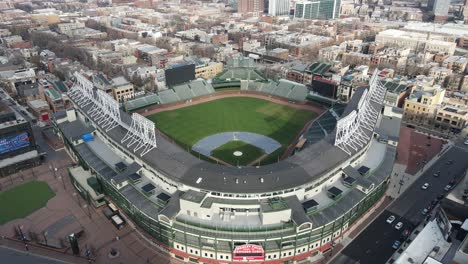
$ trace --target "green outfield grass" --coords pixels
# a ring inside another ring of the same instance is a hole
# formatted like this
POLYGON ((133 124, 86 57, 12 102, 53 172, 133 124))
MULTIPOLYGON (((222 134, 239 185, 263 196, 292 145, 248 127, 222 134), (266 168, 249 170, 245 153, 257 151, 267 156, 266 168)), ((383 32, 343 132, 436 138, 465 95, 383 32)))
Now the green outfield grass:
MULTIPOLYGON (((282 152, 292 142, 299 132, 308 121, 314 118, 317 114, 310 112, 296 109, 267 101, 262 99, 242 97, 231 97, 169 111, 161 112, 147 117, 156 123, 156 127, 185 148, 189 148, 198 141, 210 135, 223 132, 238 131, 257 133, 273 138, 282 144, 282 152)), ((273 161, 277 161, 277 157, 270 159, 273 161)), ((279 151, 275 151, 276 155, 280 154, 279 151)))
POLYGON ((260 157, 265 153, 260 149, 252 145, 245 143, 241 141, 231 141, 219 147, 212 151, 211 155, 214 157, 224 161, 232 165, 236 166, 241 165, 239 166, 247 165, 253 161, 260 157), (242 156, 238 157, 234 155, 234 151, 238 151, 242 152, 242 156))
POLYGON ((0 224, 6 223, 12 220, 25 217, 37 210, 45 206, 50 199, 56 195, 50 188, 47 183, 40 181, 33 181, 21 185, 7 191, 0 193, 0 206, 1 210, 0 217, 0 224))

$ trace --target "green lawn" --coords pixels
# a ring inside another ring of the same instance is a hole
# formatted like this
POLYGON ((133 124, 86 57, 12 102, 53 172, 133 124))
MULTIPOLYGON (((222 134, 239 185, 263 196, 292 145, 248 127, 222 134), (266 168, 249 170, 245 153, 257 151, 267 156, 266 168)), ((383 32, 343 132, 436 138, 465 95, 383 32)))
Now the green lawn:
POLYGON ((231 141, 219 147, 212 151, 212 156, 228 163, 235 166, 239 165, 244 166, 242 165, 247 165, 253 161, 260 157, 265 153, 260 149, 252 145, 245 143, 241 141, 231 141), (238 157, 234 155, 234 151, 239 151, 243 153, 243 155, 238 157))
POLYGON ((47 204, 48 200, 55 196, 55 194, 49 187, 47 183, 40 181, 33 181, 21 185, 7 191, 0 193, 0 224, 6 223, 12 220, 25 217, 37 210, 43 207, 47 204))
POLYGON ((257 133, 273 138, 282 144, 282 149, 289 145, 306 123, 315 117, 315 113, 299 110, 260 99, 244 97, 231 97, 169 111, 161 112, 148 117, 156 123, 156 127, 173 139, 185 148, 189 148, 198 141, 210 135, 223 132, 239 131, 257 133))

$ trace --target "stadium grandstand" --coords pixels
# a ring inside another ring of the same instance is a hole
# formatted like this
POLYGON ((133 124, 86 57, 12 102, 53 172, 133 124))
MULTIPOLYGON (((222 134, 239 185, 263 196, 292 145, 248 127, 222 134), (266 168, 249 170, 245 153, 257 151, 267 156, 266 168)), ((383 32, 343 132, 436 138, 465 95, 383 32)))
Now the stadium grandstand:
POLYGON ((214 93, 215 91, 211 84, 201 79, 197 79, 183 84, 177 85, 170 89, 165 90, 152 94, 150 94, 137 98, 125 102, 125 107, 127 111, 132 111, 156 104, 168 104, 183 101, 189 100, 196 97, 208 95, 214 93))
MULTIPOLYGON (((65 146, 78 165, 90 171, 97 180, 108 202, 112 202, 125 213, 125 217, 167 249, 172 257, 188 262, 205 263, 258 262, 269 264, 290 263, 309 263, 326 254, 338 243, 345 232, 384 197, 394 164, 401 120, 401 116, 389 107, 383 112, 385 88, 377 77, 379 71, 375 71, 367 87, 356 92, 346 106, 335 105, 323 114, 301 137, 310 141, 291 156, 270 165, 254 167, 225 166, 208 162, 189 153, 158 133, 147 119, 137 114, 130 115, 117 109, 111 99, 100 100, 95 97, 94 88, 77 74, 77 80, 68 95, 75 109, 68 109, 54 124, 64 140, 65 146), (379 138, 394 138, 393 144, 379 138), (83 137, 84 133, 94 135, 91 139, 83 137), (365 175, 359 171, 362 167, 367 168, 365 175)), ((254 88, 277 95, 291 94, 296 84, 281 81, 270 85, 261 84, 254 88)), ((159 100, 173 100, 197 94, 191 85, 173 90, 164 97, 158 93, 159 100)))

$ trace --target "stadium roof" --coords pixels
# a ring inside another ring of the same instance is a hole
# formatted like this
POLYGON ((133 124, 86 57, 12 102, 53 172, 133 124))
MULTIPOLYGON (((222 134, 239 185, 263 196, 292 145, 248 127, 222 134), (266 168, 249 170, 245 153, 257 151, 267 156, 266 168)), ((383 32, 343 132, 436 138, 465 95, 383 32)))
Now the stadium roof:
POLYGON ((318 75, 322 76, 324 74, 328 71, 329 71, 332 66, 332 65, 325 63, 319 62, 315 62, 317 63, 314 63, 309 67, 307 71, 314 75, 318 75))
MULTIPOLYGON (((334 145, 334 133, 332 132, 323 139, 314 144, 308 146, 298 153, 288 159, 272 164, 259 167, 229 167, 200 160, 169 140, 157 134, 158 148, 153 149, 141 158, 145 162, 153 169, 166 176, 189 186, 193 186, 200 189, 231 193, 256 193, 269 192, 290 189, 311 182, 336 169, 344 160, 348 159, 349 155, 334 145)), ((124 127, 119 126, 106 133, 115 142, 120 142, 127 132, 124 127)), ((359 92, 357 92, 358 97, 354 96, 344 112, 349 112, 356 107, 359 99, 359 92)), ((130 117, 126 112, 121 112, 121 119, 129 128, 131 121, 130 117)), ((93 105, 88 105, 81 110, 86 114, 93 105)), ((128 151, 133 152, 126 145, 120 146, 128 151)), ((380 108, 380 105, 373 103, 375 108, 380 108)), ((373 132, 369 131, 368 135, 370 139, 373 132)), ((117 173, 108 176, 115 177, 117 173)), ((81 126, 86 127, 82 122, 81 126)))

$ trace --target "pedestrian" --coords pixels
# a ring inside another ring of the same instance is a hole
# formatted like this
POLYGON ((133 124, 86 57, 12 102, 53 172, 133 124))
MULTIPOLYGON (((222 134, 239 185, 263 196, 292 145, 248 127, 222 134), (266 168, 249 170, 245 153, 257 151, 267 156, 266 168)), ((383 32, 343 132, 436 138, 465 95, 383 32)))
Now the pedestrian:
POLYGON ((29 251, 29 247, 28 244, 25 244, 25 247, 26 251, 29 251))

